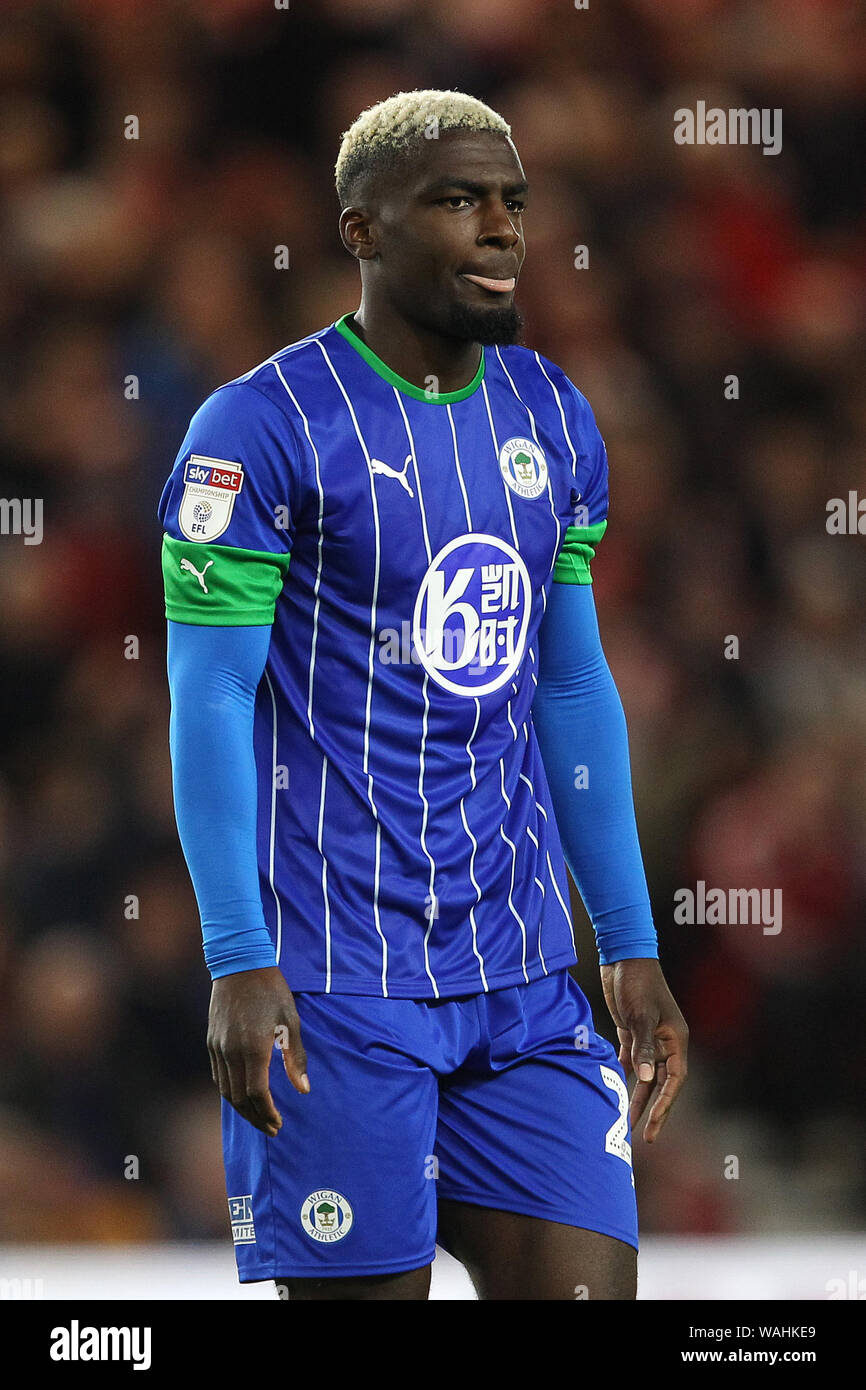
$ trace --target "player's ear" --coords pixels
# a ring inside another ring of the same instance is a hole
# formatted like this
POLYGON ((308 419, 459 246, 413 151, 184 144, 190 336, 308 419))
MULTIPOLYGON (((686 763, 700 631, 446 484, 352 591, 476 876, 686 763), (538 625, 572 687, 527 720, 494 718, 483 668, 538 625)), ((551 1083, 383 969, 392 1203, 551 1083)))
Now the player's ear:
POLYGON ((371 210, 358 206, 349 206, 340 213, 339 228, 341 239, 346 249, 359 260, 374 259, 378 254, 377 240, 373 224, 374 220, 371 210))

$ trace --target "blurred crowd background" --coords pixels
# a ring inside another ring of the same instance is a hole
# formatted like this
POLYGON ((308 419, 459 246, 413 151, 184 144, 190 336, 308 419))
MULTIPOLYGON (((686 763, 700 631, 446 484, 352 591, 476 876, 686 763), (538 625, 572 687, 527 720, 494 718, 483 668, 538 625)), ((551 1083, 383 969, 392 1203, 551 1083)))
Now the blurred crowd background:
MULTIPOLYGON (((692 1029, 691 1079, 658 1146, 634 1145, 644 1233, 802 1232, 863 1227, 866 1207, 863 915, 866 904, 866 679, 864 537, 827 534, 827 499, 866 494, 866 118, 863 10, 846 0, 609 0, 579 11, 567 0, 330 0, 279 9, 267 0, 84 0, 7 4, 0 19, 0 496, 44 499, 43 543, 0 537, 0 1242, 228 1237, 217 1106, 204 1044, 209 984, 201 957, 198 917, 172 817, 157 500, 191 415, 210 390, 358 305, 358 270, 339 244, 332 170, 341 133, 364 107, 403 88, 458 87, 484 98, 509 119, 532 187, 520 297, 528 343, 562 365, 591 401, 609 449, 611 522, 593 567, 602 638, 628 714, 638 817, 667 977, 692 1029), (674 111, 696 104, 782 108, 784 150, 675 144, 674 111), (673 893, 702 879, 708 886, 783 889, 783 929, 676 924, 673 893), (274 269, 277 245, 290 248, 290 268, 274 269), (589 247, 589 267, 574 268, 576 246, 589 247)), ((609 1037, 590 930, 576 902, 582 959, 576 973, 609 1037)))

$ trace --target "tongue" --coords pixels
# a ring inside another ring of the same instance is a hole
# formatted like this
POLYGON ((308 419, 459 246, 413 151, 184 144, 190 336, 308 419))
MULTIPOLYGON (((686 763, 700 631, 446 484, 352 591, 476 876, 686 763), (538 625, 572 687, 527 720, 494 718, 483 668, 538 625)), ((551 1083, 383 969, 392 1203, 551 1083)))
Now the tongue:
POLYGON ((464 278, 488 290, 498 292, 507 292, 513 290, 515 286, 515 278, 503 279, 494 279, 471 274, 463 274, 464 278))

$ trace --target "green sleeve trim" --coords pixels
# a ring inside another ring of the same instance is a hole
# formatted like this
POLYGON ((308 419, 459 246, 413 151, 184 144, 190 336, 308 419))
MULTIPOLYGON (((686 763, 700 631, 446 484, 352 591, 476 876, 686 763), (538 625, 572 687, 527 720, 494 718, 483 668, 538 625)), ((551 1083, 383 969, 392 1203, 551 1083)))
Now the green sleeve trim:
POLYGON ((276 602, 285 580, 290 558, 289 552, 279 554, 232 547, 178 541, 165 533, 162 546, 162 560, 167 618, 182 623, 211 626, 267 625, 273 622, 276 602))
POLYGON ((563 545, 555 562, 553 572, 553 580, 560 583, 577 584, 592 584, 590 564, 595 554, 595 550, 607 527, 607 518, 593 525, 583 526, 569 526, 566 531, 563 545))

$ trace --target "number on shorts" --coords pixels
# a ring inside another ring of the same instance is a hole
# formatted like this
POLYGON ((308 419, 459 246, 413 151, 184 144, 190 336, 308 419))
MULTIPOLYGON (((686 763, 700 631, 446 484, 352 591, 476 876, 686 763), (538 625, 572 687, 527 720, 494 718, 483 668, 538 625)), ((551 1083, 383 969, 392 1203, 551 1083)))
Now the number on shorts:
POLYGON ((627 1116, 629 1100, 627 1088, 619 1073, 610 1067, 600 1065, 600 1072, 604 1084, 618 1095, 619 1117, 607 1131, 605 1137, 605 1151, 621 1158, 631 1167, 632 1163, 632 1149, 628 1137, 628 1123, 627 1116))

